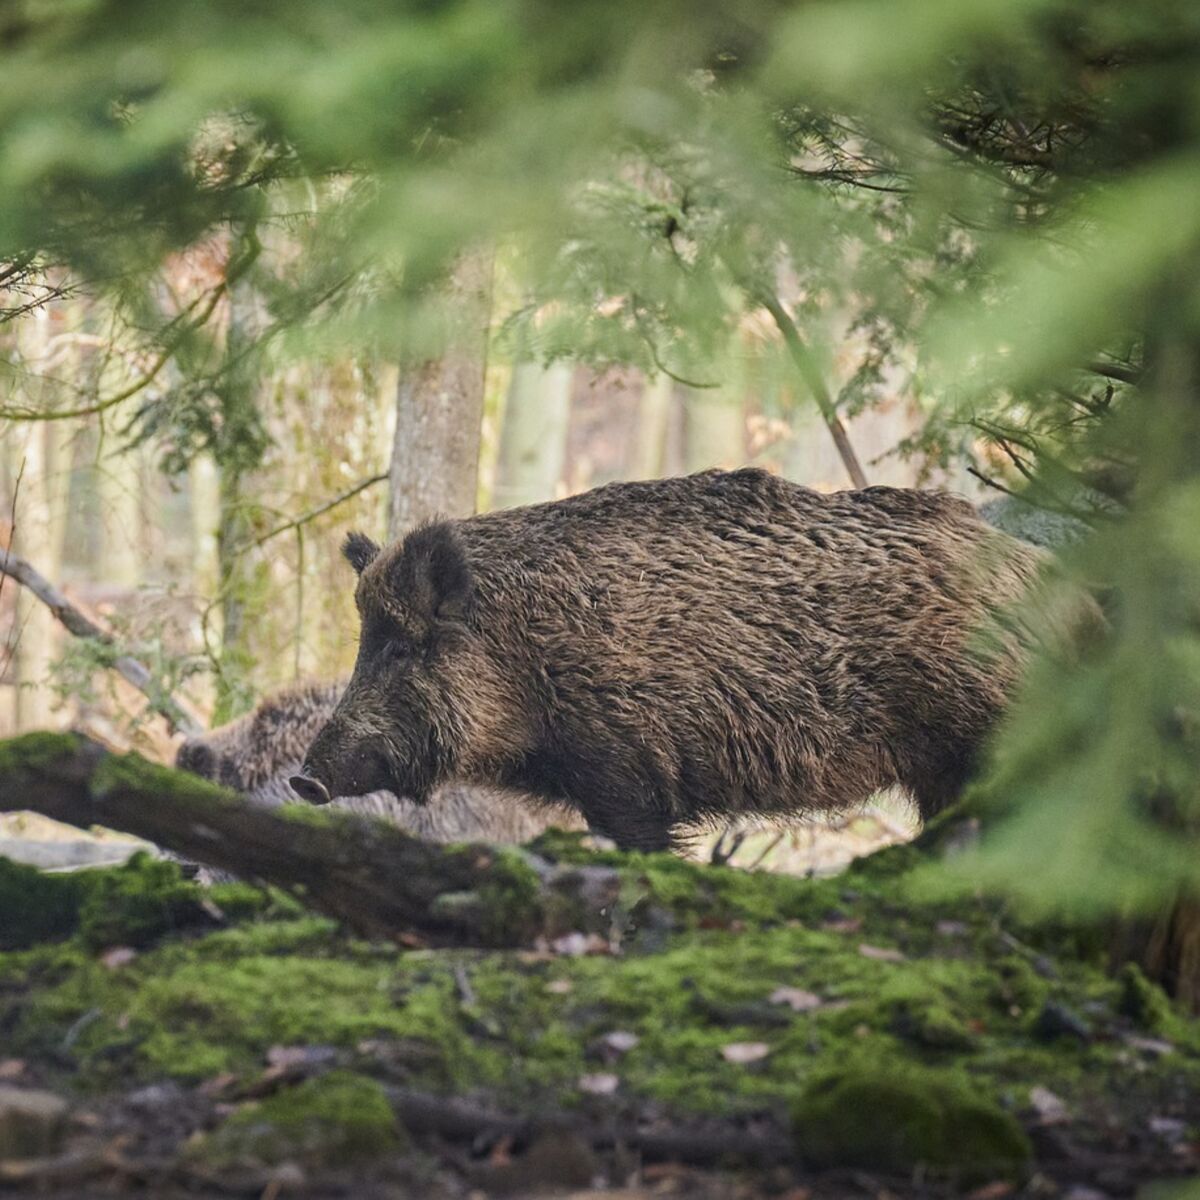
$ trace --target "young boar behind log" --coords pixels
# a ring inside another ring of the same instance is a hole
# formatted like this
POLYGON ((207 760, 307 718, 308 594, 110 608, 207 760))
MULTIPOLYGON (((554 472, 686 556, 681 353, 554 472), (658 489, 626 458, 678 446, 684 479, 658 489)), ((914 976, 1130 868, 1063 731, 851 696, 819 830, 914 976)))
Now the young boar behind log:
POLYGON ((566 500, 423 526, 384 551, 360 533, 348 537, 344 552, 359 574, 360 647, 353 677, 292 786, 313 802, 385 788, 422 800, 450 777, 568 799, 595 829, 628 848, 664 849, 680 827, 718 817, 840 810, 899 783, 928 817, 957 795, 1027 656, 1025 640, 999 614, 1032 586, 1046 555, 988 527, 967 502, 940 494, 880 487, 823 495, 752 469, 649 482, 612 484, 566 500))
MULTIPOLYGON (((296 802, 287 780, 299 770, 305 750, 333 713, 344 686, 343 682, 302 686, 282 691, 262 701, 252 712, 207 733, 185 740, 176 752, 176 766, 239 791, 255 801, 272 805, 296 802)), ((382 818, 418 837, 432 841, 484 841, 500 843, 525 843, 552 825, 572 826, 571 814, 560 808, 556 813, 521 802, 494 789, 449 784, 440 790, 432 802, 421 806, 384 790, 339 801, 341 806, 362 814, 382 818)))

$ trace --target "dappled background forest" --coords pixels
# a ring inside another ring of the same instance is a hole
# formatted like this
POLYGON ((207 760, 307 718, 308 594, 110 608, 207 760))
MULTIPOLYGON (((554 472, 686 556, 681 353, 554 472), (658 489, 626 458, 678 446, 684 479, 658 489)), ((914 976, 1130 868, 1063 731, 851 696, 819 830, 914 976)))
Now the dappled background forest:
MULTIPOLYGON (((1151 1174, 1194 1175, 1200 1147, 1200 528, 1200 8, 1186 0, 747 0, 743 3, 507 0, 290 2, 0 1, 0 735, 0 810, 24 800, 85 827, 101 806, 180 854, 202 859, 213 791, 110 748, 169 763, 182 737, 225 723, 288 683, 344 677, 358 642, 352 573, 338 551, 348 529, 392 541, 424 521, 566 497, 603 483, 750 464, 822 491, 887 484, 961 492, 994 523, 1048 548, 1041 607, 1008 614, 1022 635, 1044 643, 1013 695, 962 802, 915 840, 822 881, 617 852, 576 835, 550 834, 530 852, 447 849, 315 810, 256 812, 225 792, 215 863, 283 890, 224 883, 206 893, 162 860, 64 878, 3 866, 0 1025, 14 1039, 13 1078, 122 1096, 91 1124, 138 1129, 140 1168, 104 1150, 87 1170, 200 1187, 247 1154, 260 1098, 285 1128, 297 1097, 344 1141, 349 1111, 373 1114, 376 1151, 411 1184, 408 1131, 467 1141, 498 1189, 531 1158, 545 1110, 574 1112, 586 1162, 570 1179, 629 1179, 622 1149, 701 1166, 727 1153, 782 1172, 760 1189, 808 1200, 813 1171, 871 1168, 879 1177, 821 1176, 818 1196, 977 1193, 1129 1195, 1151 1174), (1087 596, 1103 619, 1079 653, 1055 654, 1047 614, 1087 596), (164 1133, 132 1098, 147 1079, 187 1096, 188 1123, 164 1133), (184 1140, 213 1152, 201 1171, 184 1140), (438 1107, 468 1092, 481 1108, 438 1107), (30 732, 79 729, 91 742, 30 732), (517 1096, 520 1123, 496 1111, 517 1096)), ((463 1195, 481 1166, 424 1143, 446 1195, 463 1195)), ((304 1186, 304 1172, 243 1178, 247 1195, 304 1186)), ((913 832, 887 808, 876 845, 913 832)))

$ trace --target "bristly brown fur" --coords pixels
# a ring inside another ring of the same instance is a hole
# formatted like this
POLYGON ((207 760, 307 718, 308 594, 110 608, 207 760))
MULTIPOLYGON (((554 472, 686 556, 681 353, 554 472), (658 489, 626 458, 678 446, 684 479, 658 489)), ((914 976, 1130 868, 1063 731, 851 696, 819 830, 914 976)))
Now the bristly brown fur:
POLYGON ((1047 556, 988 527, 967 502, 942 494, 879 487, 824 495, 754 469, 608 486, 570 499, 428 526, 378 553, 362 570, 357 595, 363 624, 358 665, 340 705, 309 751, 306 768, 338 794, 391 786, 422 800, 439 782, 456 777, 569 800, 599 830, 627 847, 657 848, 670 844, 675 828, 716 816, 753 813, 775 816, 846 808, 893 784, 908 790, 927 817, 959 793, 1027 658, 1028 644, 999 614, 1029 592, 1047 556))

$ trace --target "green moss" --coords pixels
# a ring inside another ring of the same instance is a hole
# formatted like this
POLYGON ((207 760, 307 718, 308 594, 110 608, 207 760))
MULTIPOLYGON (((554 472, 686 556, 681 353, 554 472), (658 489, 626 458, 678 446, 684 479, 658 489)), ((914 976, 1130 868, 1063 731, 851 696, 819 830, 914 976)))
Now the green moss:
POLYGON ((963 1182, 1020 1176, 1031 1158, 1031 1145, 1015 1119, 961 1078, 949 1072, 924 1070, 904 1063, 876 1062, 844 1069, 812 1082, 792 1109, 798 1147, 805 1160, 822 1167, 851 1167, 907 1174, 919 1169, 943 1171, 963 1182))
MULTIPOLYGON (((601 1068, 619 1075, 621 1096, 657 1101, 681 1111, 733 1114, 798 1102, 848 1063, 883 1064, 882 1080, 930 1072, 942 1080, 952 1057, 967 1054, 973 1083, 984 1092, 1023 1103, 1033 1080, 1081 1110, 1094 1097, 1181 1094, 1200 1086, 1200 1026, 1175 1013, 1165 1032, 1179 1052, 1134 1063, 1121 1040, 1040 1042, 1030 1036, 1030 1021, 1048 998, 1081 1010, 1100 1003, 1110 1013, 1119 989, 1092 961, 1076 961, 1040 937, 984 903, 912 903, 902 879, 864 874, 818 882, 707 868, 658 855, 607 856, 622 865, 619 909, 644 929, 613 956, 547 959, 522 953, 448 950, 408 952, 355 940, 323 917, 281 917, 284 903, 240 884, 208 894, 238 925, 193 928, 181 939, 155 906, 190 885, 139 864, 140 886, 105 884, 109 907, 136 930, 161 929, 130 964, 108 970, 80 942, 0 956, 0 1021, 8 1054, 51 1063, 90 1089, 166 1077, 195 1081, 225 1071, 255 1076, 273 1045, 318 1044, 336 1046, 350 1062, 364 1041, 397 1044, 408 1085, 433 1091, 497 1090, 516 1111, 532 1104, 562 1108, 579 1102, 579 1076, 601 1068), (633 1047, 600 1067, 594 1047, 616 1029, 637 1035, 633 1047), (822 1004, 799 1013, 770 999, 780 986, 811 991, 822 1004), (762 1042, 769 1054, 752 1064, 729 1063, 722 1052, 731 1042, 762 1042), (861 943, 899 947, 907 957, 893 962, 859 952, 861 943)), ((484 921, 491 905, 507 930, 538 900, 535 872, 523 855, 508 851, 498 859, 493 889, 462 894, 473 921, 484 921)))
POLYGON ((209 894, 183 879, 177 865, 139 852, 122 866, 65 873, 47 873, 0 858, 0 910, 6 918, 0 928, 0 950, 21 949, 78 935, 84 945, 93 949, 119 944, 143 948, 168 932, 214 924, 213 903, 228 920, 245 919, 279 903, 278 899, 246 885, 225 885, 209 894))
POLYGON ((300 803, 290 803, 279 806, 275 811, 276 815, 282 819, 298 824, 316 827, 328 827, 334 824, 344 815, 331 807, 300 803))
POLYGON ((1170 1001, 1161 988, 1148 980, 1136 964, 1127 962, 1121 969, 1117 977, 1119 991, 1117 1011, 1148 1031, 1157 1031, 1169 1023, 1173 1015, 1170 1001))
POLYGON ((80 909, 86 893, 85 873, 45 874, 32 867, 0 858, 0 934, 0 950, 24 949, 45 941, 60 940, 71 936, 78 927, 80 909))
POLYGON ((0 778, 17 776, 23 772, 39 772, 69 757, 80 747, 82 740, 78 735, 36 731, 18 737, 0 741, 0 778))
POLYGON ((144 947, 168 932, 198 925, 213 925, 214 917, 203 904, 200 889, 183 880, 177 864, 138 853, 120 868, 95 873, 87 882, 86 895, 79 913, 79 932, 84 945, 95 948, 116 945, 144 947))
POLYGON ((90 791, 99 798, 116 791, 127 790, 153 793, 167 802, 198 801, 207 806, 226 806, 243 802, 238 795, 212 782, 186 772, 151 762, 134 753, 122 755, 108 755, 98 765, 92 777, 90 791))
POLYGON ((522 931, 533 931, 539 927, 543 911, 540 880, 536 872, 519 851, 502 849, 498 851, 487 877, 487 881, 478 891, 483 918, 480 927, 485 939, 495 944, 511 944, 515 934, 519 939, 522 931))
POLYGON ((248 1163, 276 1164, 287 1160, 315 1166, 341 1164, 403 1148, 408 1140, 396 1120, 382 1087, 377 1082, 347 1071, 333 1071, 268 1098, 261 1103, 245 1105, 226 1119, 195 1151, 215 1166, 248 1163))
POLYGON ((880 993, 880 1002, 889 1012, 891 1029, 899 1036, 921 1047, 937 1051, 969 1052, 976 1048, 979 1039, 968 1027, 966 1016, 953 1001, 953 991, 940 988, 913 972, 905 972, 886 983, 880 993))

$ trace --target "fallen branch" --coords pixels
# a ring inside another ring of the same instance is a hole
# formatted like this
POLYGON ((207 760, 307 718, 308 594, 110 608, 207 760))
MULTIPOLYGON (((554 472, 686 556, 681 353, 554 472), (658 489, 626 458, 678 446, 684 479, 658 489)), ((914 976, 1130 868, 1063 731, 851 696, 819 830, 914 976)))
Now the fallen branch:
POLYGON ((342 811, 294 806, 268 808, 202 779, 151 763, 134 754, 115 755, 80 735, 35 733, 0 743, 0 808, 29 810, 83 829, 96 825, 131 834, 190 859, 286 889, 308 908, 336 918, 363 936, 396 938, 415 931, 427 939, 457 944, 517 945, 575 930, 606 933, 621 881, 617 870, 601 867, 555 867, 520 851, 482 845, 444 846, 423 842, 382 821, 342 811))
POLYGON ((204 724, 187 704, 157 687, 151 672, 142 662, 130 655, 121 653, 115 637, 89 617, 52 584, 25 559, 9 550, 0 550, 0 575, 11 578, 43 602, 62 625, 75 636, 91 640, 118 651, 111 665, 128 682, 146 696, 152 709, 164 717, 172 731, 179 731, 189 735, 198 735, 204 731, 204 724))

